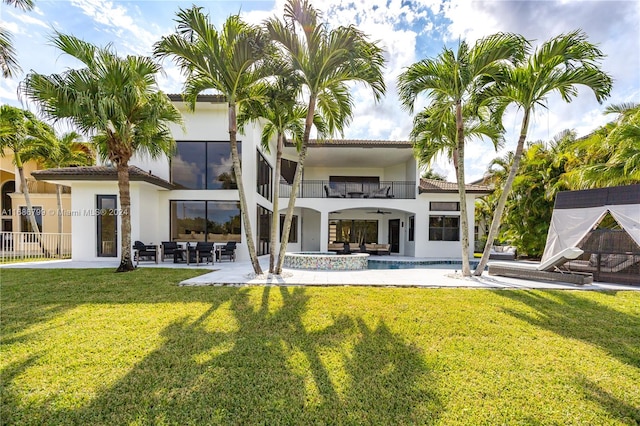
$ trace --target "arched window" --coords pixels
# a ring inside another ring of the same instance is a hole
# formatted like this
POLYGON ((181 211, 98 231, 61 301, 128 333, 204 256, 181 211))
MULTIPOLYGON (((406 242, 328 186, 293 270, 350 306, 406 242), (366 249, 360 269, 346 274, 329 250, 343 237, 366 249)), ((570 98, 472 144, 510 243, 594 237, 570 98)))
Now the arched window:
POLYGON ((8 216, 12 215, 12 202, 11 198, 9 194, 14 193, 15 191, 15 181, 7 181, 2 185, 1 192, 1 204, 2 216, 8 216))

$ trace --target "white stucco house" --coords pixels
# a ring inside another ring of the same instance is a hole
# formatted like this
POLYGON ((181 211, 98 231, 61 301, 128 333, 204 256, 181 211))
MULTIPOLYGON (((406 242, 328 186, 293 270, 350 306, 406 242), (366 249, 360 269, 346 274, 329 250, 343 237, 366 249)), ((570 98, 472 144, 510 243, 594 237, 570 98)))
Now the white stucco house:
MULTIPOLYGON (((303 181, 297 201, 288 251, 325 251, 334 240, 361 243, 389 243, 392 255, 439 258, 460 258, 460 210, 456 183, 420 179, 418 166, 413 156, 411 143, 404 141, 344 140, 322 141, 311 141, 304 168, 303 181)), ((189 112, 178 94, 169 97, 183 113, 185 129, 176 126, 172 130, 177 143, 177 153, 170 159, 152 160, 137 157, 131 161, 131 209, 132 239, 155 245, 165 241, 191 242, 200 241, 238 241, 237 260, 248 259, 248 251, 239 212, 239 199, 231 167, 227 120, 227 105, 222 96, 201 94, 194 113, 189 112)), ((67 213, 72 221, 72 260, 91 260, 108 259, 120 256, 117 176, 114 167, 102 166, 41 170, 33 173, 36 179, 71 186, 71 209, 67 213)), ((293 146, 285 146, 282 176, 274 176, 275 152, 265 152, 260 145, 261 128, 254 124, 239 135, 244 183, 258 254, 268 254, 271 217, 274 213, 271 196, 273 185, 280 184, 279 213, 283 218, 296 165, 297 153, 293 146)), ((473 248, 474 200, 490 191, 484 185, 467 185, 467 201, 470 243, 473 248)))

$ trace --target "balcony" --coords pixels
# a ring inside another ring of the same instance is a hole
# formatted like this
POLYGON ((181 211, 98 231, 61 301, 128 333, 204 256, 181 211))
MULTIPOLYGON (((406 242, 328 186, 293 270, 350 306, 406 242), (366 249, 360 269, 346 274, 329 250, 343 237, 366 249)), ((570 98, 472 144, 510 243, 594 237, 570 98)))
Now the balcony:
MULTIPOLYGON (((298 193, 298 198, 364 198, 387 199, 415 199, 416 195, 416 181, 382 181, 374 183, 372 182, 332 182, 320 180, 306 180, 302 182, 301 187, 298 193)), ((280 198, 288 198, 291 192, 291 184, 280 182, 280 198)))

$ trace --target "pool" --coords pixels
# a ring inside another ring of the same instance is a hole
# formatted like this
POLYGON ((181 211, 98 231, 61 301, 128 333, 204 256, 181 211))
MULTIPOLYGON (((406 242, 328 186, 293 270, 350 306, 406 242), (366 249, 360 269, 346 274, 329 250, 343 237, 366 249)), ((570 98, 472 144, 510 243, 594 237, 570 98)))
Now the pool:
POLYGON ((285 255, 283 267, 295 269, 324 270, 364 270, 368 269, 368 262, 369 254, 363 253, 357 253, 346 255, 337 254, 333 252, 298 252, 296 253, 286 253, 285 255))
MULTIPOLYGON (((374 270, 405 269, 451 269, 453 268, 462 269, 462 261, 458 260, 432 260, 398 261, 388 260, 390 261, 369 259, 367 269, 374 270)), ((479 261, 470 261, 470 267, 473 269, 478 265, 479 261)))

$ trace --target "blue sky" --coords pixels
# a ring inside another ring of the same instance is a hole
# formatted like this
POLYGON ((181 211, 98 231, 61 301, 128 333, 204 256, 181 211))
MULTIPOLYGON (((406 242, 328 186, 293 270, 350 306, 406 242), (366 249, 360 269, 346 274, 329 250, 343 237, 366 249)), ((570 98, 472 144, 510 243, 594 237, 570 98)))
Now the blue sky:
MULTIPOLYGON (((386 53, 387 65, 385 72, 387 95, 379 104, 374 102, 369 90, 359 86, 353 88, 356 104, 355 117, 345 133, 346 138, 407 140, 411 129, 412 117, 399 106, 395 81, 404 68, 421 59, 437 55, 445 45, 455 47, 461 38, 471 42, 483 36, 500 31, 519 32, 536 44, 561 33, 580 28, 588 34, 590 41, 597 43, 607 56, 602 67, 614 77, 614 88, 610 99, 600 106, 592 94, 582 89, 572 104, 564 104, 557 95, 548 97, 547 109, 541 109, 533 120, 529 140, 549 140, 563 129, 574 129, 581 136, 612 119, 601 112, 609 103, 640 102, 640 1, 580 1, 574 0, 504 1, 430 0, 408 1, 384 0, 324 0, 313 2, 331 26, 354 24, 381 44, 386 53)), ((173 31, 175 13, 179 7, 190 7, 192 2, 161 1, 35 0, 36 9, 30 12, 22 12, 2 3, 0 17, 2 26, 12 31, 21 66, 26 73, 31 70, 46 74, 63 72, 67 67, 79 66, 71 59, 61 54, 47 43, 53 29, 74 35, 99 45, 112 44, 119 54, 149 55, 153 44, 163 35, 173 31)), ((218 26, 231 14, 240 13, 248 22, 259 23, 267 17, 281 15, 284 1, 230 1, 197 1, 210 15, 213 23, 218 26)), ((510 149, 514 149, 521 118, 517 111, 512 110, 505 116, 504 123, 507 130, 505 148, 496 154, 489 142, 475 142, 468 145, 466 165, 468 182, 480 178, 490 160, 510 149)), ((166 74, 159 79, 160 88, 169 93, 180 93, 183 81, 178 71, 168 61, 165 65, 166 74)), ((21 106, 16 89, 24 75, 20 75, 16 79, 0 79, 0 102, 21 106)), ((439 160, 433 167, 454 180, 452 168, 443 160, 439 160)))

